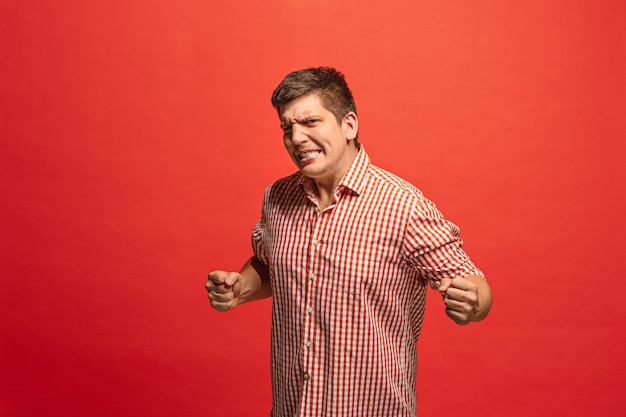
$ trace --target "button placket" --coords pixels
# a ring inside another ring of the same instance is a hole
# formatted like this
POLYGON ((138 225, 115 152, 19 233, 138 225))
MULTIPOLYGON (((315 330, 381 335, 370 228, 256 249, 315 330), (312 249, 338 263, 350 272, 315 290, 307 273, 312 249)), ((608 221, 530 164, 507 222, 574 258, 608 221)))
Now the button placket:
MULTIPOLYGON (((308 257, 307 261, 306 300, 305 307, 304 324, 305 324, 302 335, 303 339, 302 343, 303 371, 303 378, 305 383, 311 380, 311 372, 315 367, 314 362, 315 358, 311 348, 313 344, 312 341, 315 331, 315 320, 314 313, 315 297, 317 281, 317 274, 315 270, 318 260, 318 251, 319 241, 317 237, 319 224, 321 217, 318 208, 314 207, 311 213, 311 216, 308 257)), ((306 389, 302 394, 306 396, 306 389)), ((304 398, 302 402, 306 402, 306 398, 304 398)))

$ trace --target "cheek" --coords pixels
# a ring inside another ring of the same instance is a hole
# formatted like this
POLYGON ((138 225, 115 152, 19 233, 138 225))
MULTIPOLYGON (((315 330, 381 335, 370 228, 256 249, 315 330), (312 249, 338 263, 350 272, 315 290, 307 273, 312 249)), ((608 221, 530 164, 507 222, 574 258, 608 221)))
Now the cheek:
POLYGON ((284 147, 288 154, 289 154, 290 158, 294 160, 295 162, 295 158, 293 155, 294 148, 292 143, 288 140, 284 140, 284 147))

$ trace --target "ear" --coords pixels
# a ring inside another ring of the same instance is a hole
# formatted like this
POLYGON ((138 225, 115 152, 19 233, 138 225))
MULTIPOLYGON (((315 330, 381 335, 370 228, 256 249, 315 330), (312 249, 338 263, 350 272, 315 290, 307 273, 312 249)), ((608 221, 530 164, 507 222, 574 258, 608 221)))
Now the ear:
POLYGON ((342 124, 343 129, 345 134, 346 140, 353 140, 357 137, 358 131, 358 117, 354 112, 350 112, 344 116, 342 124))

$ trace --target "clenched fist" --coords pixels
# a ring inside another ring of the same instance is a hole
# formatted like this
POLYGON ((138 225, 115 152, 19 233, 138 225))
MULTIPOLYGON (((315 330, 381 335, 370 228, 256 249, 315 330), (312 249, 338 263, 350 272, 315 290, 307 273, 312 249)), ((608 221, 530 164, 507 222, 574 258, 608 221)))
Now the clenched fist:
POLYGON ((241 287, 242 283, 240 273, 236 272, 229 272, 218 270, 209 273, 207 281, 205 285, 211 305, 214 309, 221 312, 229 310, 235 307, 239 302, 241 294, 241 287))

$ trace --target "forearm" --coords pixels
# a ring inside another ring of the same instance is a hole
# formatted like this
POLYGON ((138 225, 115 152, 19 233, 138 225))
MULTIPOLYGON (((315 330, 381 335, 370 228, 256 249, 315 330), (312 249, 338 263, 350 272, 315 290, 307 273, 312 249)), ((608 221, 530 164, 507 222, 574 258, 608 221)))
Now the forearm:
POLYGON ((491 308, 492 302, 492 293, 491 289, 489 285, 485 279, 479 276, 475 275, 471 275, 465 278, 476 286, 477 288, 478 303, 477 304, 477 312, 471 321, 479 321, 484 319, 488 314, 491 308))
POLYGON ((255 257, 251 257, 242 268, 240 272, 242 283, 241 297, 239 303, 243 303, 263 299, 271 296, 272 294, 268 268, 255 257))

